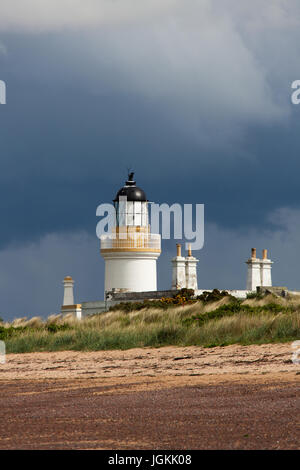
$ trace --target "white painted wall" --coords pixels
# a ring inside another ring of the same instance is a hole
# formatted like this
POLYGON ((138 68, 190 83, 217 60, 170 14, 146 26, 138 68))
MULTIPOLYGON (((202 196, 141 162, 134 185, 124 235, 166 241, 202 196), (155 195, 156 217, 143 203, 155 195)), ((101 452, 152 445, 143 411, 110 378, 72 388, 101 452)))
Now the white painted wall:
POLYGON ((271 270, 272 266, 272 261, 268 259, 262 259, 261 262, 261 286, 265 287, 269 287, 272 286, 271 270))
POLYGON ((61 311, 62 315, 72 314, 76 319, 81 320, 82 316, 82 311, 81 304, 77 304, 77 305, 66 306, 62 306, 61 311))
POLYGON ((190 257, 186 257, 185 264, 186 262, 186 287, 189 289, 197 290, 198 288, 197 275, 197 264, 199 260, 191 256, 190 257))
POLYGON ((73 291, 74 281, 70 279, 71 280, 66 280, 66 279, 62 282, 64 282, 64 291, 63 306, 72 305, 74 305, 74 295, 73 291))
POLYGON ((156 263, 159 253, 151 252, 117 252, 101 253, 105 260, 105 292, 110 291, 113 289, 125 289, 132 292, 151 291, 157 290, 157 280, 156 263))
POLYGON ((257 258, 252 258, 247 261, 248 269, 247 278, 246 289, 252 291, 256 291, 256 287, 261 285, 261 260, 257 258))
POLYGON ((186 268, 185 257, 179 256, 178 256, 172 259, 172 290, 176 290, 178 289, 185 288, 186 286, 186 268))

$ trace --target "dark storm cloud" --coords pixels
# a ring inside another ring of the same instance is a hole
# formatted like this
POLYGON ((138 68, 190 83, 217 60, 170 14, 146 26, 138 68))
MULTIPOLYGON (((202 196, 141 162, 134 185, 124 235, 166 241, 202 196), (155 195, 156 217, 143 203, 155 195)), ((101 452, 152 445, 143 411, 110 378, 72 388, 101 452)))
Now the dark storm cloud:
MULTIPOLYGON (((199 271, 201 285, 215 287, 213 279, 225 287, 236 287, 243 268, 237 268, 232 278, 226 277, 226 259, 216 255, 217 237, 226 240, 228 252, 239 246, 238 263, 250 245, 273 239, 279 254, 280 245, 278 235, 292 230, 288 222, 278 221, 276 209, 296 210, 300 207, 299 184, 299 142, 300 108, 290 104, 291 82, 299 78, 299 5, 294 1, 253 2, 251 7, 226 0, 220 9, 220 2, 188 0, 184 3, 170 0, 164 8, 154 1, 151 16, 146 6, 130 16, 127 12, 99 9, 100 2, 89 0, 86 13, 80 15, 80 2, 76 2, 71 19, 65 2, 61 0, 48 16, 38 7, 35 15, 0 6, 0 78, 7 83, 7 105, 0 107, 0 206, 1 220, 0 247, 4 265, 10 264, 12 272, 1 271, 1 293, 6 311, 11 311, 8 281, 17 269, 24 280, 23 292, 13 310, 24 312, 22 301, 30 309, 30 292, 35 285, 36 299, 32 305, 33 310, 58 307, 47 295, 37 273, 46 263, 49 269, 44 272, 45 285, 53 285, 69 272, 68 265, 78 273, 82 264, 87 275, 99 278, 99 283, 89 284, 80 272, 80 298, 102 298, 103 268, 98 253, 92 254, 98 242, 95 236, 97 204, 111 200, 124 181, 128 166, 135 168, 138 184, 146 190, 149 199, 157 202, 204 203, 209 230, 201 255, 206 266, 206 277, 199 271), (40 256, 41 260, 30 278, 31 259, 40 256), (101 266, 99 274, 92 260, 94 255, 101 266), (60 255, 63 246, 67 254, 63 261, 60 255), (76 256, 72 257, 72 246, 76 246, 76 256)), ((174 246, 170 242, 160 262, 159 286, 168 287, 170 272, 169 260, 174 246)), ((297 236, 293 235, 291 243, 295 248, 297 236)), ((295 274, 287 273, 287 283, 295 274)), ((28 7, 35 5, 34 0, 28 1, 28 7)))
MULTIPOLYGON (((35 238, 46 233, 69 229, 78 230, 84 228, 92 231, 95 223, 95 208, 98 203, 111 200, 118 187, 123 181, 128 166, 135 166, 140 183, 149 188, 151 199, 170 202, 199 202, 207 204, 207 220, 233 226, 263 222, 265 213, 279 206, 297 206, 299 202, 297 174, 299 168, 298 157, 298 131, 300 123, 298 109, 293 109, 289 123, 274 123, 270 125, 249 126, 241 138, 216 142, 212 139, 211 145, 202 145, 183 131, 178 133, 172 119, 167 119, 161 104, 149 102, 144 96, 117 90, 114 76, 112 87, 106 70, 100 75, 97 88, 90 91, 90 72, 87 72, 87 85, 84 81, 85 74, 78 71, 78 63, 73 61, 64 70, 64 59, 68 51, 55 53, 61 40, 52 35, 41 38, 36 44, 36 37, 8 37, 4 39, 10 54, 2 60, 4 77, 8 83, 9 102, 5 109, 1 109, 1 209, 3 224, 1 235, 2 246, 12 239, 19 241, 35 238)), ((69 47, 72 42, 69 37, 66 42, 69 47)), ((223 122, 216 129, 217 135, 223 122)), ((88 64, 93 70, 93 63, 88 64)))
MULTIPOLYGON (((0 252, 0 275, 1 317, 8 320, 18 317, 39 315, 46 316, 50 313, 59 313, 63 295, 62 279, 67 275, 71 275, 75 281, 75 302, 103 299, 104 274, 99 249, 99 241, 93 236, 83 231, 72 234, 66 233, 47 235, 40 240, 17 247, 13 246, 0 252)), ((240 233, 233 229, 222 228, 216 224, 206 223, 204 248, 194 254, 199 258, 198 273, 199 288, 244 289, 246 284, 246 268, 245 261, 249 258, 251 248, 255 245, 259 256, 263 248, 269 249, 269 255, 274 262, 272 276, 275 285, 288 285, 290 289, 299 290, 299 281, 298 268, 300 261, 299 243, 300 217, 300 210, 283 209, 269 214, 270 219, 275 219, 278 226, 277 230, 263 229, 259 226, 240 233)), ((158 261, 158 284, 161 289, 169 289, 171 284, 171 258, 175 256, 176 250, 175 241, 163 241, 163 252, 158 261)))

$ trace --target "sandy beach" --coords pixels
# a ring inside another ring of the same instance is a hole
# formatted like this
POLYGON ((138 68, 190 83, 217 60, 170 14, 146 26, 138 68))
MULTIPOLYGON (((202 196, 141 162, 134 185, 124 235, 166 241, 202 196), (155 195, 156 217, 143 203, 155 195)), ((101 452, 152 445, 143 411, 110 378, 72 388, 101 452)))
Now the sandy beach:
POLYGON ((38 353, 7 355, 6 364, 0 364, 0 386, 2 401, 1 408, 0 449, 176 449, 299 449, 300 381, 300 366, 292 363, 292 353, 291 344, 287 344, 242 346, 237 345, 207 349, 198 347, 167 347, 156 349, 133 349, 124 351, 72 352, 38 353))

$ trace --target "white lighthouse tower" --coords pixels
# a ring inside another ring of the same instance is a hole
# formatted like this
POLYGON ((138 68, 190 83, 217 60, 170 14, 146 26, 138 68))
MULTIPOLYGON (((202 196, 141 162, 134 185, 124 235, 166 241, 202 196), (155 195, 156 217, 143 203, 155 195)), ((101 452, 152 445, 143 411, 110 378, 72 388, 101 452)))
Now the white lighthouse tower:
POLYGON ((125 184, 118 192, 114 200, 114 205, 116 213, 116 224, 111 233, 107 234, 101 236, 101 254, 105 261, 105 292, 138 292, 153 291, 157 290, 157 280, 156 263, 161 251, 161 238, 159 234, 152 234, 148 214, 148 201, 145 192, 137 186, 134 180, 134 173, 130 173, 125 184))

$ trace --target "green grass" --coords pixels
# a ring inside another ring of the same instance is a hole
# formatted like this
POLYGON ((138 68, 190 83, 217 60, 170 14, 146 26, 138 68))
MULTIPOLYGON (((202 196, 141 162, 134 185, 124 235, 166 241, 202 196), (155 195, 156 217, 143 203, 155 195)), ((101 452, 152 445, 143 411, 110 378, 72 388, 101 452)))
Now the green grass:
POLYGON ((270 298, 261 300, 251 299, 243 302, 226 299, 211 303, 199 302, 189 305, 164 309, 150 308, 131 312, 113 311, 97 315, 78 321, 70 317, 51 317, 45 322, 37 318, 29 320, 17 320, 11 324, 3 324, 0 328, 0 339, 5 340, 7 353, 20 353, 38 351, 49 351, 68 350, 89 351, 119 349, 123 350, 138 347, 158 347, 171 345, 184 346, 197 345, 206 347, 221 346, 232 344, 256 344, 293 341, 300 338, 300 305, 292 301, 270 298))

